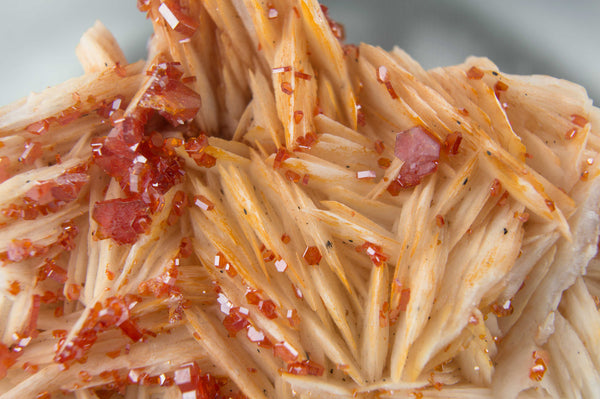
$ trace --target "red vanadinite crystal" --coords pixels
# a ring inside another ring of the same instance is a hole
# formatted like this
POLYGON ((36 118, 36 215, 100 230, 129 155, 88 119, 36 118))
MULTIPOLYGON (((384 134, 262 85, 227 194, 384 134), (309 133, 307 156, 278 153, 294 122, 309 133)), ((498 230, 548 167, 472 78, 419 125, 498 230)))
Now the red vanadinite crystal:
POLYGON ((79 234, 79 229, 75 223, 71 220, 61 224, 62 231, 58 237, 57 244, 61 246, 64 250, 69 251, 75 248, 75 237, 79 234))
POLYGON ((395 155, 404 162, 396 179, 402 188, 412 187, 419 184, 424 177, 433 173, 437 170, 440 152, 440 144, 436 138, 422 126, 417 126, 397 134, 395 146, 395 155))
POLYGON ((356 249, 365 253, 369 256, 371 260, 376 266, 380 266, 384 264, 388 259, 387 255, 383 254, 381 246, 369 242, 365 242, 362 246, 356 249))
POLYGON ((304 361, 288 364, 287 368, 287 372, 291 374, 298 375, 303 375, 322 376, 324 371, 324 367, 310 360, 304 360, 304 361))
POLYGON ((387 188, 387 191, 393 196, 397 196, 401 192, 403 187, 396 179, 391 182, 390 183, 387 188))
POLYGON ((494 196, 498 196, 501 192, 502 190, 502 186, 500 182, 497 178, 495 178, 492 183, 490 187, 490 195, 494 197, 494 196))
POLYGON ((467 75, 468 79, 477 80, 479 80, 483 78, 484 74, 484 72, 478 68, 474 66, 467 71, 467 75))
POLYGON ((220 387, 225 383, 218 380, 218 379, 209 374, 201 375, 199 367, 194 361, 183 365, 175 371, 173 381, 175 385, 179 388, 182 393, 182 399, 214 399, 224 397, 221 396, 220 387))
POLYGON ((98 229, 95 236, 100 239, 111 238, 120 244, 130 244, 135 242, 139 234, 145 233, 150 221, 148 205, 140 199, 134 198, 121 198, 97 202, 94 206, 92 216, 94 220, 98 223, 98 229))
POLYGON ((55 339, 59 339, 66 338, 68 332, 67 331, 67 330, 58 329, 52 331, 52 337, 55 339))
POLYGON ((20 284, 18 281, 14 280, 9 284, 9 288, 7 290, 10 294, 16 296, 21 290, 20 284))
MULTIPOLYGON (((37 373, 39 370, 39 366, 35 364, 33 364, 29 362, 25 362, 22 367, 22 369, 28 373, 33 374, 37 373)), ((1 376, 0 378, 1 380, 1 376)))
POLYGON ((162 116, 174 125, 182 124, 194 118, 201 105, 201 100, 198 94, 180 81, 166 77, 161 77, 159 82, 151 86, 142 97, 139 103, 140 107, 157 110, 162 116))
POLYGON ((379 158, 377 162, 378 162, 378 166, 382 169, 386 169, 390 167, 391 165, 391 160, 388 158, 387 158, 381 157, 383 158, 379 158))
POLYGON ((322 258, 322 256, 319 250, 316 246, 310 246, 305 249, 303 256, 303 257, 308 264, 311 265, 318 265, 322 258))
POLYGON ((292 155, 284 148, 279 148, 276 154, 273 164, 273 168, 276 169, 280 168, 282 163, 292 155))
MULTIPOLYGON (((15 206, 15 211, 19 209, 25 218, 32 218, 40 214, 45 214, 49 211, 56 211, 66 204, 76 199, 84 185, 89 181, 89 176, 86 172, 88 167, 86 165, 68 170, 53 180, 48 180, 38 181, 35 186, 28 190, 25 194, 25 206, 15 206)), ((18 216, 20 212, 11 212, 8 216, 18 216)))
POLYGON ((81 291, 81 286, 77 284, 69 284, 65 286, 65 296, 67 300, 72 301, 79 299, 79 298, 81 291))
POLYGON ((296 111, 295 110, 293 115, 295 124, 297 124, 301 122, 303 118, 304 114, 303 111, 299 110, 296 111))
POLYGON ((295 71, 294 74, 295 77, 299 79, 307 80, 311 80, 312 79, 312 75, 304 73, 299 71, 295 71))
POLYGON ((56 303, 58 300, 58 294, 51 291, 45 291, 43 295, 41 297, 41 302, 45 304, 54 303, 56 303))
POLYGON ((124 109, 125 103, 125 99, 123 95, 119 95, 110 100, 106 99, 102 101, 97 105, 96 112, 101 118, 105 119, 109 119, 116 111, 120 109, 124 109))
POLYGON ((289 72, 292 70, 291 66, 280 66, 282 67, 278 67, 272 68, 272 73, 275 74, 289 72))
POLYGON ((270 319, 274 319, 277 318, 277 313, 276 311, 277 307, 275 304, 272 300, 261 300, 258 304, 259 309, 266 317, 270 319))
POLYGON ((582 128, 588 123, 588 120, 584 117, 578 114, 572 114, 571 117, 571 122, 576 125, 582 128))
POLYGON ((576 128, 571 128, 564 135, 566 140, 571 140, 575 138, 578 132, 578 129, 576 128))
POLYGON ((180 295, 181 293, 179 288, 175 286, 176 281, 179 273, 175 264, 173 264, 157 277, 141 282, 138 287, 138 293, 141 295, 149 296, 151 295, 157 298, 171 297, 180 295))
POLYGON ((532 357, 534 360, 533 365, 530 369, 529 377, 530 379, 538 382, 542 380, 547 369, 546 363, 540 354, 536 351, 532 352, 532 357))
POLYGON ((187 38, 191 38, 199 26, 197 21, 190 17, 187 10, 183 9, 179 1, 180 0, 166 0, 158 7, 158 11, 170 28, 180 33, 187 38))
POLYGON ((296 183, 300 181, 301 177, 299 174, 291 170, 287 170, 285 173, 285 175, 286 179, 292 182, 296 183))
POLYGON ((67 281, 67 274, 66 270, 57 265, 53 259, 46 259, 44 263, 41 266, 38 273, 38 281, 42 281, 49 278, 63 284, 67 281))
POLYGON ((223 324, 231 336, 235 336, 238 332, 246 328, 250 324, 248 320, 248 316, 245 314, 240 312, 240 307, 235 307, 230 310, 228 315, 223 319, 223 324))
POLYGON ((137 325, 133 320, 126 320, 118 325, 122 332, 130 338, 134 342, 140 341, 143 337, 143 333, 137 325))
POLYGON ((32 165, 36 160, 42 156, 42 147, 41 143, 29 140, 27 140, 24 145, 24 149, 21 155, 19 156, 18 161, 23 163, 25 165, 32 165))
POLYGON ((249 304, 254 305, 258 305, 261 300, 261 299, 257 291, 255 290, 249 290, 245 295, 246 300, 249 304))
POLYGON ((286 81, 285 81, 281 83, 281 91, 286 94, 289 95, 293 94, 293 89, 290 83, 286 81))
POLYGON ((273 344, 273 352, 274 356, 281 358, 284 362, 288 363, 293 362, 298 358, 298 353, 295 348, 294 348, 285 342, 284 341, 273 344))
POLYGON ((172 226, 184 212, 188 205, 188 198, 186 194, 182 190, 178 190, 175 194, 172 201, 172 208, 168 218, 167 219, 167 223, 172 226))
POLYGON ((197 163, 199 162, 204 151, 209 144, 207 136, 203 133, 199 133, 201 134, 197 137, 191 138, 185 142, 184 146, 185 150, 190 157, 197 163))
POLYGON ((391 82, 390 81, 386 81, 384 84, 389 94, 392 99, 398 99, 399 97, 396 92, 391 82))
POLYGON ((95 163, 103 169, 107 174, 120 180, 128 180, 130 166, 136 157, 135 149, 142 139, 144 132, 144 121, 132 116, 128 116, 118 123, 114 127, 105 139, 92 141, 92 151, 95 163))
POLYGON ((377 80, 385 86, 392 99, 396 99, 399 97, 398 96, 393 87, 389 79, 388 69, 384 66, 379 66, 376 71, 376 74, 377 80))
POLYGON ((450 155, 457 155, 462 139, 462 134, 459 132, 454 132, 447 135, 444 142, 443 147, 445 152, 450 155))
POLYGON ((98 339, 98 334, 112 328, 119 327, 124 334, 128 336, 135 342, 141 340, 144 334, 139 328, 134 321, 129 319, 130 311, 140 299, 132 295, 127 295, 124 297, 110 297, 105 302, 105 307, 98 303, 93 306, 80 331, 72 340, 65 344, 64 339, 59 340, 58 350, 53 360, 58 363, 65 363, 72 360, 80 360, 85 358, 88 351, 98 339))
POLYGON ((47 132, 49 128, 49 124, 48 120, 44 119, 33 123, 27 126, 26 129, 28 133, 39 135, 43 134, 47 132))
POLYGON ((382 140, 378 140, 374 142, 374 148, 377 153, 377 154, 381 155, 385 149, 385 145, 382 140))
POLYGON ((300 318, 296 309, 289 309, 286 314, 286 318, 288 321, 291 327, 294 328, 298 327, 300 323, 300 318))
POLYGON ((56 117, 56 121, 59 125, 63 126, 67 125, 72 122, 79 118, 83 113, 79 108, 80 102, 78 101, 76 105, 64 110, 56 117))
POLYGON ((38 246, 33 244, 31 240, 25 238, 20 240, 16 239, 11 240, 8 245, 6 255, 7 260, 14 262, 18 262, 32 257, 39 256, 47 252, 47 248, 38 246))
POLYGON ((274 260, 275 258, 275 253, 271 250, 267 249, 263 251, 262 255, 265 262, 270 262, 274 260))
POLYGON ((497 81, 495 85, 494 86, 494 91, 497 98, 501 97, 500 96, 500 93, 508 90, 509 86, 505 83, 501 81, 497 81))
POLYGON ((200 370, 196 362, 192 362, 181 365, 174 373, 174 382, 181 391, 182 392, 186 392, 195 390, 200 378, 200 370))
POLYGON ((317 141, 318 139, 315 133, 311 132, 309 132, 303 136, 297 138, 296 142, 297 146, 294 150, 307 150, 311 148, 317 141))
POLYGON ((436 221, 436 225, 439 227, 441 227, 445 224, 445 220, 443 216, 439 214, 438 213, 435 217, 436 221))
POLYGON ((195 162, 201 167, 210 168, 216 165, 216 158, 210 154, 204 153, 199 157, 201 158, 195 162))
POLYGON ((193 200, 194 205, 205 211, 209 211, 214 209, 214 203, 213 203, 208 199, 202 195, 198 195, 194 196, 194 202, 193 200))

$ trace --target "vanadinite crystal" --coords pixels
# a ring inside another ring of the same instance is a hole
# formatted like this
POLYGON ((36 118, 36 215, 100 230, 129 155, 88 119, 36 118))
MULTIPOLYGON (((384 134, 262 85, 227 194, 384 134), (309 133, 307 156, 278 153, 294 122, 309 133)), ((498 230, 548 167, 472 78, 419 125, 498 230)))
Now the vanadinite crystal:
POLYGON ((171 28, 188 38, 192 36, 198 27, 198 22, 191 18, 181 6, 178 0, 166 0, 158 7, 158 11, 163 18, 171 28))
POLYGON ((97 202, 94 206, 92 216, 99 226, 96 235, 99 239, 112 238, 119 244, 130 244, 135 242, 139 234, 145 233, 151 221, 148 215, 148 205, 140 199, 136 198, 130 198, 120 199, 116 199, 97 202))
POLYGON ((113 328, 117 327, 135 343, 143 338, 144 333, 130 317, 130 310, 142 299, 133 295, 125 295, 124 297, 116 296, 105 299, 104 307, 101 303, 96 303, 90 310, 90 312, 78 334, 66 343, 64 338, 59 341, 57 353, 54 357, 54 361, 58 363, 64 363, 74 360, 80 360, 85 358, 88 352, 98 339, 98 334, 113 328))
POLYGON ((318 265, 321 260, 322 256, 319 250, 316 246, 310 246, 308 247, 307 247, 303 255, 303 257, 308 264, 311 265, 318 265))
POLYGON ((231 336, 235 336, 238 332, 244 329, 249 325, 248 316, 240 311, 240 308, 236 307, 230 309, 230 311, 228 315, 223 319, 223 324, 231 336))
POLYGON ((76 199, 83 186, 89 181, 89 176, 86 172, 87 168, 86 165, 68 170, 53 180, 38 181, 36 185, 30 189, 25 194, 25 199, 34 205, 50 206, 50 209, 57 208, 61 205, 72 201, 76 199))
POLYGON ((423 178, 435 172, 438 166, 441 146, 439 141, 431 133, 421 126, 417 126, 397 134, 395 146, 395 156, 404 162, 395 181, 403 188, 411 187, 419 184, 423 178))
POLYGON ((182 73, 178 63, 170 62, 162 62, 155 66, 151 71, 155 80, 140 100, 139 106, 145 108, 153 109, 157 111, 170 122, 174 125, 181 124, 192 119, 198 111, 201 105, 200 95, 181 82, 182 73))
POLYGON ((287 367, 287 372, 291 374, 300 375, 304 375, 321 376, 324 371, 324 367, 310 360, 303 360, 305 361, 290 363, 287 367))
POLYGON ((179 388, 182 394, 182 399, 211 399, 220 397, 220 385, 216 378, 209 374, 200 374, 201 371, 196 362, 191 362, 182 365, 175 371, 173 380, 175 385, 179 388))

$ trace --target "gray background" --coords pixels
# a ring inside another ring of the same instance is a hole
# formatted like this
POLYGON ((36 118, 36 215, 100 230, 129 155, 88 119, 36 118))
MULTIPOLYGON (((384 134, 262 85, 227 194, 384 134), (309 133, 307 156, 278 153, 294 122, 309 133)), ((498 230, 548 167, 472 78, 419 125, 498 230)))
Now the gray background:
MULTIPOLYGON (((323 0, 330 8, 330 16, 346 25, 348 42, 366 42, 390 49, 396 44, 404 49, 427 68, 460 63, 469 55, 486 56, 496 63, 503 72, 525 74, 547 74, 571 80, 585 86, 596 104, 600 104, 600 1, 522 0, 491 1, 487 0, 323 0)), ((136 0, 0 0, 1 7, 0 18, 0 107, 24 96, 31 91, 38 91, 83 73, 73 52, 81 34, 98 18, 113 32, 131 62, 145 57, 147 39, 151 32, 151 25, 136 8, 136 0)))

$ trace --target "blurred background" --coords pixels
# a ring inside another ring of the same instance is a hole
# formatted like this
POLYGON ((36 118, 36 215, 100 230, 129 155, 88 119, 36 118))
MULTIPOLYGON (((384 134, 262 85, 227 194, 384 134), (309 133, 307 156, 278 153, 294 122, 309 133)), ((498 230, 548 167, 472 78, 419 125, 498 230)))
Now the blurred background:
MULTIPOLYGON (((486 56, 496 63, 503 72, 521 74, 546 74, 570 80, 583 85, 596 104, 600 104, 600 1, 526 0, 482 1, 478 0, 322 0, 330 9, 330 15, 346 26, 347 43, 365 42, 389 49, 396 45, 404 49, 427 68, 461 63, 468 55, 486 56)), ((112 31, 124 50, 130 62, 145 58, 147 39, 151 33, 151 25, 137 9, 135 0, 108 0, 96 1, 74 0, 29 0, 11 1, 3 0, 0 33, 0 107, 27 95, 31 91, 38 91, 83 73, 73 52, 81 36, 98 18, 112 31)))

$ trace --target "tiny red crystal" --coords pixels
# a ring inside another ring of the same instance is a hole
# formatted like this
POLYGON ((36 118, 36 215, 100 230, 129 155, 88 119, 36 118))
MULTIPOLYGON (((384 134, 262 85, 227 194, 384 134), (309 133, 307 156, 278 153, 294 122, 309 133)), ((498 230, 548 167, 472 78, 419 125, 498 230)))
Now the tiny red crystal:
POLYGON ((302 120, 304 115, 303 111, 299 110, 296 111, 295 110, 293 115, 295 124, 299 124, 302 120))
POLYGON ((299 174, 291 170, 287 170, 285 173, 285 175, 286 179, 292 182, 296 183, 300 181, 301 177, 299 174))
POLYGON ((231 336, 235 336, 238 332, 246 328, 250 324, 248 320, 247 315, 240 312, 240 307, 235 307, 230 310, 228 315, 223 319, 223 324, 231 336))
POLYGON ((274 319, 277 318, 276 306, 274 302, 271 300, 261 300, 258 304, 259 309, 266 317, 270 319, 274 319))
POLYGON ((179 0, 164 0, 162 4, 158 7, 158 11, 170 28, 189 38, 193 35, 199 26, 198 22, 188 15, 187 11, 182 8, 179 0))
POLYGON ((31 124, 26 127, 27 132, 34 134, 39 135, 43 134, 47 132, 49 128, 49 122, 45 119, 38 121, 31 124))
POLYGON ((42 147, 41 143, 33 141, 27 140, 24 145, 24 149, 21 155, 19 156, 18 161, 26 165, 32 165, 36 160, 42 156, 42 147))
POLYGON ((477 80, 479 80, 483 78, 484 74, 484 72, 478 68, 474 66, 467 71, 467 75, 468 79, 477 80))
POLYGON ((445 152, 450 155, 457 155, 462 139, 462 134, 459 132, 454 132, 447 135, 444 142, 443 147, 445 152))
POLYGON ((582 128, 588 123, 588 121, 585 117, 578 114, 572 114, 571 117, 571 122, 576 125, 582 128))
POLYGON ((324 371, 324 367, 311 360, 303 360, 305 361, 290 363, 287 367, 287 372, 291 374, 304 376, 308 375, 317 376, 322 376, 324 371))
POLYGON ((293 89, 290 83, 286 81, 285 81, 281 83, 281 88, 282 92, 288 95, 290 95, 293 93, 293 89))
POLYGON ((308 247, 307 247, 303 255, 303 257, 308 264, 311 265, 318 265, 321 260, 322 256, 319 250, 316 246, 310 246, 308 247))

